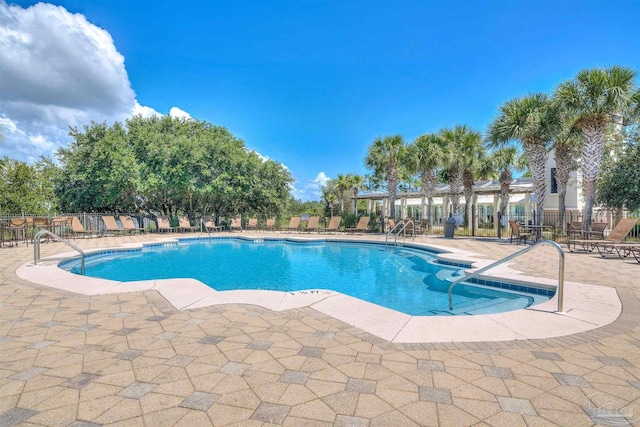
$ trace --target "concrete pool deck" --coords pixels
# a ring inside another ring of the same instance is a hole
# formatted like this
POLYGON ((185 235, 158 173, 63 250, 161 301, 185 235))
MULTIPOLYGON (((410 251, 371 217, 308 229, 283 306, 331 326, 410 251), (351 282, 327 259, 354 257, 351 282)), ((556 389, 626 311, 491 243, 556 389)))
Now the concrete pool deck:
MULTIPOLYGON (((384 324, 377 330, 346 295, 305 294, 245 300, 228 297, 225 305, 218 295, 182 295, 183 301, 143 282, 135 292, 115 283, 104 293, 92 288, 91 295, 75 292, 66 278, 56 279, 53 266, 21 267, 33 258, 33 247, 0 248, 0 425, 185 425, 336 425, 340 426, 483 425, 627 425, 640 423, 640 304, 638 291, 640 266, 635 261, 567 253, 565 300, 566 315, 553 314, 555 300, 551 300, 547 311, 523 310, 534 317, 506 322, 508 333, 516 336, 496 341, 502 320, 480 321, 465 325, 439 324, 393 326, 386 312, 373 316, 384 324), (61 290, 23 279, 25 269, 51 283, 57 282, 61 290), (526 336, 519 329, 522 322, 533 324, 526 336), (563 322, 582 325, 572 333, 563 322), (446 338, 459 333, 458 343, 446 338), (351 316, 351 324, 340 318, 351 316)), ((498 259, 523 247, 496 241, 418 237, 415 242, 454 249, 487 263, 487 258, 498 259)), ((525 255, 500 273, 532 276, 545 283, 554 284, 557 273, 557 252, 544 246, 525 255)), ((157 239, 159 235, 79 239, 73 242, 85 249, 137 244, 157 239)), ((61 243, 42 244, 42 257, 57 256, 68 251, 61 243)), ((381 236, 356 236, 367 240, 381 236)))
MULTIPOLYGON (((73 274, 56 267, 61 259, 78 256, 77 252, 67 252, 41 260, 37 266, 29 262, 16 269, 18 277, 37 284, 85 295, 96 295, 149 290, 158 291, 176 310, 193 309, 223 304, 250 304, 277 311, 309 307, 393 343, 499 341, 558 337, 595 329, 608 324, 617 319, 621 311, 621 304, 615 289, 575 282, 566 282, 563 313, 557 312, 558 294, 548 301, 526 309, 493 314, 470 316, 413 316, 377 305, 348 295, 322 289, 285 292, 262 290, 240 290, 219 292, 194 279, 177 279, 118 282, 73 274)), ((559 280, 527 276, 505 264, 490 271, 490 277, 540 284, 555 289, 559 280)), ((474 253, 449 247, 441 256, 451 263, 473 262, 476 269, 489 263, 474 253)), ((161 238, 140 243, 120 244, 121 249, 140 249, 144 244, 177 243, 176 239, 161 238)), ((322 235, 309 235, 291 238, 296 241, 317 241, 322 235)), ((260 239, 266 236, 259 234, 244 234, 247 239, 260 239)), ((340 240, 358 241, 354 237, 338 236, 340 240)), ((415 246, 430 247, 419 243, 415 246)), ((288 238, 279 234, 278 238, 288 238)))

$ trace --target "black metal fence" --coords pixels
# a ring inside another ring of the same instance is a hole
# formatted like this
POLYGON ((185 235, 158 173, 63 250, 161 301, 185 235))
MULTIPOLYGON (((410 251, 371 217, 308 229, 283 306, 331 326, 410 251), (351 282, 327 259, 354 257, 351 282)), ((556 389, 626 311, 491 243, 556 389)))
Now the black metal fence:
MULTIPOLYGON (((455 230, 455 236, 509 238, 511 234, 509 220, 514 220, 523 225, 536 225, 541 227, 542 238, 558 241, 563 241, 566 237, 567 224, 582 222, 585 212, 572 210, 566 211, 564 218, 561 222, 557 211, 544 211, 542 218, 536 218, 535 214, 504 216, 499 214, 487 215, 478 215, 476 207, 470 208, 470 216, 466 219, 463 214, 455 216, 458 225, 455 230)), ((92 231, 98 234, 103 234, 107 229, 101 216, 112 215, 116 220, 120 228, 124 228, 119 217, 126 215, 131 217, 136 228, 142 228, 149 232, 157 232, 157 216, 153 214, 129 213, 87 213, 60 213, 55 217, 77 217, 85 230, 92 231)), ((620 215, 627 218, 628 214, 607 210, 595 210, 592 216, 594 221, 600 223, 606 223, 605 237, 618 222, 620 215)), ((422 234, 433 235, 444 235, 444 225, 446 218, 439 217, 429 226, 425 220, 416 221, 417 228, 422 234)), ((49 215, 0 215, 0 224, 7 224, 11 218, 53 218, 49 215)), ((629 235, 628 240, 640 241, 640 224, 629 235)), ((0 231, 0 239, 4 242, 13 237, 6 227, 0 231)), ((374 215, 372 225, 377 226, 376 230, 380 230, 379 217, 374 215)), ((26 233, 28 237, 32 237, 38 230, 32 226, 26 233)), ((191 218, 191 222, 197 226, 201 223, 199 218, 191 218)), ((388 224, 385 224, 385 231, 389 230, 388 224)), ((353 220, 357 222, 355 214, 353 220)))
MULTIPOLYGON (((569 223, 581 223, 584 218, 584 211, 567 210, 562 221, 557 211, 545 211, 541 218, 537 218, 534 212, 523 215, 507 215, 503 216, 499 214, 487 215, 478 215, 474 205, 470 210, 469 218, 465 218, 464 214, 455 215, 457 226, 454 234, 459 236, 480 237, 509 238, 511 234, 509 220, 516 221, 523 226, 532 225, 539 226, 540 231, 545 239, 560 241, 565 239, 569 223)), ((605 237, 619 220, 620 216, 625 217, 630 215, 609 210, 595 210, 592 216, 593 222, 606 223, 605 237)), ((445 218, 436 218, 430 227, 425 220, 416 221, 425 234, 434 235, 444 235, 445 218)), ((629 235, 628 240, 640 240, 640 224, 629 235)))

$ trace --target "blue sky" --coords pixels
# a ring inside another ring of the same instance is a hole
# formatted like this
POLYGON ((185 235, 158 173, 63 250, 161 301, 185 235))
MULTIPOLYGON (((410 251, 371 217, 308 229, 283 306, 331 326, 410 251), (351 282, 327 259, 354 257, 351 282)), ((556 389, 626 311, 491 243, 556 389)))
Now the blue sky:
MULTIPOLYGON (((483 132, 504 101, 536 91, 550 92, 560 82, 573 77, 580 69, 618 64, 640 70, 640 2, 634 1, 354 1, 204 1, 191 2, 99 0, 84 1, 54 1, 71 14, 79 14, 111 36, 116 50, 123 56, 126 75, 136 102, 166 115, 174 106, 196 118, 224 126, 260 153, 285 164, 296 178, 295 196, 304 200, 317 198, 317 175, 333 178, 339 173, 366 173, 363 163, 369 145, 378 135, 401 134, 409 142, 424 133, 463 123, 483 132)), ((3 100, 0 73, 0 119, 20 124, 20 118, 3 100)), ((65 142, 60 134, 28 151, 30 156, 39 149, 50 150, 65 142)), ((38 60, 54 61, 59 49, 50 48, 38 60)), ((99 107, 91 108, 92 113, 73 117, 99 117, 99 107)), ((36 2, 20 1, 11 3, 25 9, 36 2)), ((2 130, 6 140, 13 138, 11 130, 2 130)), ((5 154, 12 141, 4 141, 5 154)), ((115 115, 112 110, 103 120, 115 115)))

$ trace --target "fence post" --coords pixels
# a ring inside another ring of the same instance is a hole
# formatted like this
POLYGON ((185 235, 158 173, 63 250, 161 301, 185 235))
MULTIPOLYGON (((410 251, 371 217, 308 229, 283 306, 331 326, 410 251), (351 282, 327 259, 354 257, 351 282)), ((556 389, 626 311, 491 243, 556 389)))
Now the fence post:
POLYGON ((501 212, 498 212, 497 216, 498 220, 497 230, 498 232, 498 236, 497 236, 499 240, 501 239, 501 235, 502 221, 502 216, 501 212))
POLYGON ((471 207, 471 215, 472 233, 472 237, 475 237, 476 225, 476 220, 475 222, 476 214, 476 205, 472 204, 471 207))

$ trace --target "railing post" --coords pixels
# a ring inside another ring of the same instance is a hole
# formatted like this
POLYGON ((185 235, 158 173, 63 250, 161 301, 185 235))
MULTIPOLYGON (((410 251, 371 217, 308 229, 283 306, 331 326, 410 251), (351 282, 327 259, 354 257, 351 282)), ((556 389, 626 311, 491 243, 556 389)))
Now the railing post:
POLYGON ((471 219, 472 233, 472 237, 475 237, 475 233, 476 227, 475 229, 476 220, 475 222, 476 214, 476 210, 475 212, 476 207, 473 203, 471 206, 471 219))
POLYGON ((84 275, 85 271, 85 253, 79 248, 66 240, 55 234, 47 230, 40 230, 34 237, 34 265, 37 265, 37 263, 40 258, 40 239, 42 235, 48 235, 54 238, 72 248, 79 252, 81 256, 81 274, 84 275))
POLYGON ((530 251, 535 247, 542 244, 555 247, 559 254, 559 261, 557 294, 558 298, 557 312, 564 314, 563 309, 564 285, 564 268, 565 254, 561 246, 555 242, 547 240, 542 240, 535 243, 531 246, 523 249, 499 260, 474 272, 468 276, 461 277, 453 281, 448 288, 448 293, 449 309, 453 311, 452 295, 453 289, 456 285, 472 278, 476 277, 480 274, 530 251))

